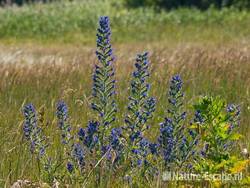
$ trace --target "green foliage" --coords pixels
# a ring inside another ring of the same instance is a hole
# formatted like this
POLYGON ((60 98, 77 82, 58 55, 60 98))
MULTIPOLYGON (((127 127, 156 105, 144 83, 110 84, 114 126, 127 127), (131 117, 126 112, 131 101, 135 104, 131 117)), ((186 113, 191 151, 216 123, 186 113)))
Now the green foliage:
POLYGON ((218 97, 215 98, 206 96, 206 97, 201 98, 198 104, 194 105, 195 110, 198 112, 201 120, 195 123, 195 127, 199 130, 202 142, 202 146, 201 157, 196 167, 198 171, 205 172, 211 172, 213 173, 225 171, 229 171, 234 165, 236 160, 241 160, 234 157, 232 151, 235 150, 237 141, 243 136, 238 133, 239 118, 238 120, 240 110, 234 106, 229 106, 226 112, 226 103, 218 97))
POLYGON ((235 8, 245 9, 250 8, 250 1, 246 0, 125 0, 125 4, 130 7, 152 6, 154 7, 170 9, 182 7, 195 7, 201 9, 207 9, 212 6, 217 8, 230 7, 237 7, 235 8))
POLYGON ((58 1, 56 0, 0 0, 0 4, 3 5, 5 5, 7 3, 8 5, 13 4, 19 5, 19 6, 24 4, 27 3, 38 3, 36 2, 41 3, 41 2, 45 3, 54 1, 58 1))
POLYGON ((136 41, 140 41, 144 40, 149 41, 161 39, 181 40, 190 36, 194 36, 211 41, 211 37, 217 40, 223 38, 231 39, 235 36, 243 35, 248 36, 250 14, 248 12, 231 9, 223 9, 220 11, 212 9, 202 12, 195 9, 180 9, 167 12, 163 11, 157 11, 150 7, 145 7, 137 9, 128 9, 118 2, 112 0, 104 1, 99 0, 91 1, 88 0, 82 1, 77 0, 72 2, 67 1, 63 2, 56 2, 45 4, 33 4, 20 7, 0 8, 0 39, 5 39, 13 41, 25 39, 28 40, 57 41, 61 42, 94 43, 96 21, 100 15, 109 15, 113 28, 114 37, 113 42, 119 41, 126 42, 138 40, 136 41), (118 37, 118 33, 122 33, 123 37, 118 37), (189 36, 187 32, 193 33, 189 36), (200 25, 197 31, 197 25, 200 25))

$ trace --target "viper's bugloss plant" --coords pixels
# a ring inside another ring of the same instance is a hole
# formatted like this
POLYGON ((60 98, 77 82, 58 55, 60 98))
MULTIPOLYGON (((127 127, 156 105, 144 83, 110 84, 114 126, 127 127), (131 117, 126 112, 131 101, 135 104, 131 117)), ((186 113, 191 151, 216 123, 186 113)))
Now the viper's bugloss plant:
POLYGON ((34 106, 31 104, 29 104, 25 106, 24 105, 23 112, 25 119, 23 126, 23 130, 25 138, 26 138, 30 145, 30 150, 32 154, 36 154, 38 158, 40 158, 44 156, 46 151, 46 147, 45 138, 40 127, 38 126, 37 117, 37 113, 34 106))
POLYGON ((58 126, 61 131, 61 138, 62 143, 66 145, 70 143, 72 139, 71 132, 71 127, 69 123, 68 116, 68 108, 64 101, 59 101, 57 104, 57 109, 56 113, 58 120, 58 126))
POLYGON ((113 65, 114 59, 113 50, 110 41, 111 32, 109 18, 105 16, 101 16, 99 20, 99 26, 97 30, 97 47, 96 54, 99 62, 95 65, 95 69, 93 77, 93 83, 92 94, 93 98, 92 107, 99 115, 100 127, 100 142, 106 142, 111 129, 110 126, 115 120, 116 113, 117 109, 114 97, 115 93, 115 88, 114 69, 113 65))
POLYGON ((31 104, 26 105, 23 109, 23 114, 25 119, 24 122, 23 127, 24 135, 27 140, 30 140, 31 134, 34 128, 37 127, 37 117, 35 109, 33 105, 31 104))
POLYGON ((190 126, 186 126, 185 123, 186 117, 186 113, 183 109, 184 98, 184 94, 182 90, 183 86, 183 83, 180 75, 176 75, 171 78, 169 89, 168 96, 169 107, 168 105, 167 115, 168 114, 164 121, 160 125, 160 135, 158 139, 159 145, 159 149, 163 159, 165 168, 170 169, 180 168, 190 166, 190 164, 186 164, 190 158, 194 156, 196 152, 196 147, 198 143, 198 135, 196 129, 192 129, 190 126))
POLYGON ((148 129, 147 124, 148 120, 152 118, 153 113, 155 110, 156 101, 154 97, 149 96, 150 84, 148 83, 149 73, 149 69, 148 52, 141 54, 137 55, 135 66, 136 70, 133 73, 133 78, 131 82, 128 109, 128 113, 125 119, 126 126, 125 128, 129 138, 128 141, 130 145, 134 145, 138 143, 141 139, 145 130, 148 129))
POLYGON ((145 53, 139 54, 136 56, 135 70, 132 75, 132 78, 130 86, 130 92, 128 108, 128 113, 125 118, 125 122, 126 124, 123 128, 126 134, 127 142, 127 157, 126 159, 130 164, 132 168, 131 175, 131 179, 136 175, 134 174, 140 173, 145 177, 147 173, 152 173, 153 166, 151 163, 154 158, 153 157, 157 152, 157 144, 152 143, 145 138, 145 131, 149 129, 148 121, 152 119, 156 104, 156 99, 150 96, 150 85, 148 80, 150 75, 149 70, 149 65, 148 54, 146 51, 145 53))
POLYGON ((23 109, 23 113, 25 120, 23 126, 23 131, 24 135, 30 146, 30 150, 33 156, 35 157, 39 164, 40 168, 40 172, 43 178, 47 179, 45 180, 51 183, 53 180, 57 164, 49 157, 46 151, 48 146, 48 144, 45 136, 41 127, 39 127, 37 113, 34 106, 31 104, 26 104, 23 109))
POLYGON ((58 121, 58 127, 60 131, 61 135, 61 143, 63 144, 63 148, 62 157, 66 159, 62 162, 66 168, 70 173, 72 173, 74 169, 72 153, 73 148, 74 144, 74 139, 72 133, 72 129, 69 121, 68 108, 65 102, 64 101, 60 101, 57 103, 56 110, 56 114, 58 121))

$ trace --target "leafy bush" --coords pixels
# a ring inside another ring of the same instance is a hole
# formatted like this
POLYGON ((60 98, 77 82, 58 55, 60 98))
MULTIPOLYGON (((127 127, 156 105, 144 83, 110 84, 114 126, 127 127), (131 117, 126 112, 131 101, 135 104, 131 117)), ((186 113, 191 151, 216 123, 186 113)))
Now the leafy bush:
POLYGON ((50 183, 55 179, 65 184, 69 184, 86 186, 88 183, 97 186, 108 185, 110 178, 116 177, 118 182, 137 186, 150 183, 165 170, 195 172, 236 172, 231 169, 238 169, 238 165, 244 169, 248 162, 233 154, 232 152, 241 136, 238 132, 240 109, 235 105, 226 106, 225 102, 218 98, 204 97, 194 106, 195 116, 188 121, 187 114, 192 115, 192 111, 186 112, 183 106, 184 102, 183 83, 180 75, 173 76, 171 80, 168 95, 168 106, 165 120, 158 117, 162 122, 159 127, 158 139, 152 140, 147 137, 150 130, 150 121, 154 116, 157 102, 155 98, 151 96, 149 79, 150 75, 148 53, 142 53, 137 55, 135 66, 130 85, 130 94, 128 106, 128 113, 124 114, 125 120, 124 125, 117 117, 119 112, 117 106, 115 73, 113 65, 114 61, 114 55, 110 41, 111 31, 108 17, 100 17, 97 33, 97 49, 96 53, 98 62, 95 66, 93 77, 92 98, 91 108, 97 113, 89 122, 86 128, 82 127, 77 130, 70 123, 67 105, 62 101, 58 102, 56 112, 61 141, 63 148, 53 152, 50 148, 54 141, 45 136, 39 123, 35 108, 32 104, 25 105, 23 110, 25 121, 23 125, 23 132, 30 149, 31 155, 39 162, 43 181, 50 183))
POLYGON ((242 137, 237 131, 239 124, 240 111, 239 106, 233 105, 233 104, 226 106, 225 102, 219 98, 205 97, 200 99, 199 104, 193 105, 196 110, 196 116, 195 120, 193 124, 199 131, 203 145, 201 152, 201 157, 205 159, 199 160, 197 167, 198 170, 204 172, 213 172, 213 173, 227 169, 228 170, 236 164, 231 163, 233 148, 235 149, 235 145, 236 141, 242 137))

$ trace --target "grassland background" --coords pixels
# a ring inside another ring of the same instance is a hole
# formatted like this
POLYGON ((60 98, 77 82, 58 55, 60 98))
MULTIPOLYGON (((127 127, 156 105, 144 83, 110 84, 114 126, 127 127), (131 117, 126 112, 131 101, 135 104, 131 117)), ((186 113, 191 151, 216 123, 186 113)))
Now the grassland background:
MULTIPOLYGON (((233 9, 224 9, 220 11, 212 9, 203 12, 193 9, 180 9, 167 12, 155 12, 152 8, 132 9, 127 9, 118 1, 101 1, 97 0, 46 4, 28 5, 20 8, 15 7, 0 9, 0 152, 0 187, 9 186, 13 181, 23 178, 38 180, 38 171, 29 155, 22 138, 22 116, 21 109, 24 103, 33 102, 41 114, 44 114, 45 119, 42 123, 47 135, 56 142, 51 146, 57 150, 60 146, 55 117, 55 104, 60 99, 64 99, 69 106, 73 126, 75 130, 80 126, 85 127, 88 120, 94 116, 89 109, 89 103, 91 99, 91 78, 93 65, 96 61, 95 54, 95 31, 99 15, 110 15, 113 35, 112 41, 117 59, 116 64, 116 76, 118 83, 118 97, 119 114, 117 126, 122 126, 126 108, 130 75, 133 69, 134 58, 137 53, 145 50, 150 52, 152 93, 157 99, 158 103, 156 115, 151 124, 152 130, 149 138, 154 139, 157 134, 158 127, 163 118, 167 104, 166 95, 169 78, 174 74, 180 73, 184 81, 184 85, 187 110, 191 109, 191 105, 199 96, 207 94, 220 96, 230 103, 237 103, 241 105, 242 117, 240 131, 245 137, 240 146, 250 148, 249 138, 250 134, 250 24, 250 12, 233 9)), ((189 118, 193 115, 190 111, 189 118)))

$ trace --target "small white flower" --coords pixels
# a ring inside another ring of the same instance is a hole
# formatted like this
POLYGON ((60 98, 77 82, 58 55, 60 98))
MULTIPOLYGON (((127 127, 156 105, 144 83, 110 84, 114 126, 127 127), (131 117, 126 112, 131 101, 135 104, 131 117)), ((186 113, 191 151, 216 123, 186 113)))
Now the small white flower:
POLYGON ((247 155, 248 153, 247 147, 246 149, 245 147, 242 151, 242 154, 247 155))

